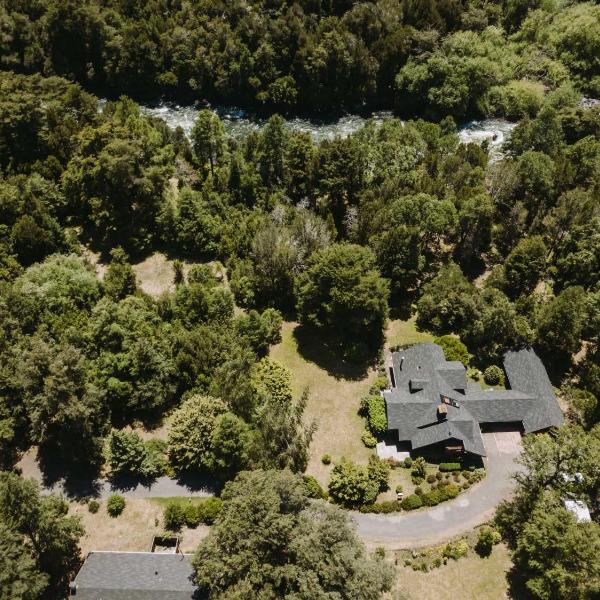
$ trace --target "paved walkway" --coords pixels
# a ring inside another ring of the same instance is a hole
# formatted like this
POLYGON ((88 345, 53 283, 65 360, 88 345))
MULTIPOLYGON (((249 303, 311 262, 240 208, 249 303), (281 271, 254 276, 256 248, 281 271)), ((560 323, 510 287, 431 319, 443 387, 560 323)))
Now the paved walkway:
POLYGON ((374 545, 392 546, 396 548, 435 544, 466 531, 487 520, 493 515, 495 508, 502 500, 511 496, 514 487, 511 476, 520 466, 513 462, 520 452, 520 443, 519 434, 514 432, 483 433, 484 441, 488 455, 486 462, 486 475, 485 479, 457 497, 434 508, 396 515, 379 515, 354 513, 358 533, 366 541, 374 545))
MULTIPOLYGON (((511 496, 513 489, 512 475, 519 467, 514 461, 521 451, 520 434, 508 431, 482 434, 488 455, 486 462, 487 473, 485 479, 457 497, 436 507, 409 513, 393 515, 380 515, 352 513, 359 535, 370 545, 379 545, 397 548, 435 544, 466 531, 487 520, 493 515, 495 508, 502 500, 511 496)), ((194 495, 208 496, 212 493, 199 482, 182 482, 166 477, 160 477, 150 485, 139 484, 130 487, 114 486, 106 480, 98 481, 92 493, 98 497, 105 498, 116 491, 128 498, 189 496, 194 495)), ((47 491, 61 492, 70 497, 85 495, 75 485, 72 490, 63 481, 50 485, 45 484, 34 453, 30 452, 24 456, 19 465, 25 477, 32 477, 41 483, 47 491)))

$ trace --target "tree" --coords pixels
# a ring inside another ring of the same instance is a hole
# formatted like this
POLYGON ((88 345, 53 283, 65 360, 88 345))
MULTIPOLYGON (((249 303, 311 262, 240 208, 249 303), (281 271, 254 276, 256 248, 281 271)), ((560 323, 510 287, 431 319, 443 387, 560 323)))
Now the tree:
POLYGON ((164 470, 164 460, 152 446, 144 442, 136 432, 113 430, 108 439, 107 459, 113 476, 139 476, 152 479, 162 474, 164 470))
POLYGON ((462 343, 460 339, 451 335, 444 335, 434 339, 434 343, 435 343, 441 346, 444 352, 445 359, 448 361, 458 361, 468 367, 471 359, 471 357, 466 346, 462 343))
POLYGON ((211 599, 251 597, 269 600, 286 597, 300 597, 309 600, 335 596, 343 600, 376 600, 392 585, 391 569, 383 561, 368 559, 362 544, 349 526, 348 516, 336 509, 319 503, 310 504, 303 479, 286 471, 264 471, 242 472, 234 481, 227 484, 223 492, 223 511, 207 538, 202 542, 194 558, 195 578, 201 590, 211 599))
POLYGON ((561 504, 559 499, 548 493, 540 498, 523 529, 518 539, 514 554, 515 564, 525 576, 527 588, 540 600, 582 600, 595 597, 600 591, 600 565, 597 559, 600 548, 600 526, 596 523, 577 523, 574 518, 561 504))
MULTIPOLYGON (((48 583, 46 590, 48 597, 64 597, 69 580, 80 561, 79 540, 84 531, 77 516, 67 516, 69 506, 67 502, 55 495, 41 495, 37 484, 32 480, 25 480, 13 473, 0 473, 0 525, 7 527, 22 541, 23 546, 32 556, 39 574, 33 574, 28 584, 34 588, 41 587, 46 579, 48 583)), ((20 561, 21 568, 32 568, 20 561)), ((0 555, 1 564, 3 555, 0 555)), ((4 592, 4 586, 0 591, 4 592)))
POLYGON ((584 324, 585 314, 585 294, 583 289, 577 285, 566 289, 557 296, 542 306, 538 320, 537 331, 537 343, 544 352, 556 359, 565 359, 577 351, 581 343, 581 336, 584 324))
POLYGON ((335 244, 317 253, 311 259, 309 268, 299 276, 296 287, 298 302, 297 307, 301 323, 322 329, 339 344, 339 350, 345 354, 358 358, 379 347, 382 340, 383 328, 387 320, 389 288, 387 283, 380 275, 375 266, 375 257, 367 248, 349 244, 335 244))
POLYGON ((356 507, 366 504, 370 504, 375 501, 379 492, 387 489, 389 474, 389 465, 375 457, 369 460, 368 467, 357 465, 351 461, 343 459, 335 465, 332 471, 329 483, 329 492, 332 498, 338 503, 348 507, 356 507))
POLYGON ((198 115, 191 132, 191 136, 195 153, 201 165, 205 165, 209 162, 211 176, 215 177, 215 168, 224 155, 225 145, 225 139, 223 126, 218 116, 213 112, 209 110, 201 110, 198 115))
POLYGON ((6 524, 0 522, 0 600, 37 600, 48 585, 48 576, 39 571, 35 561, 32 557, 30 551, 25 544, 22 536, 9 528, 6 524))
POLYGON ((135 294, 137 288, 136 279, 136 275, 128 261, 128 257, 122 248, 118 247, 111 250, 110 254, 111 260, 104 278, 103 283, 104 290, 107 295, 114 300, 118 301, 129 295, 135 294))
POLYGON ((195 395, 188 398, 174 413, 168 437, 168 453, 170 461, 178 471, 212 471, 217 467, 216 460, 216 449, 213 444, 214 437, 219 417, 227 413, 227 405, 221 399, 208 396, 195 395))
POLYGON ((524 294, 528 294, 532 292, 538 282, 545 272, 547 248, 540 236, 533 236, 521 240, 508 256, 504 264, 504 274, 506 281, 506 291, 509 296, 514 298, 524 294))
POLYGON ((257 398, 257 404, 260 404, 263 399, 268 397, 268 401, 278 404, 287 405, 291 403, 292 399, 291 373, 287 368, 277 361, 266 356, 258 362, 254 367, 252 371, 252 382, 257 398))

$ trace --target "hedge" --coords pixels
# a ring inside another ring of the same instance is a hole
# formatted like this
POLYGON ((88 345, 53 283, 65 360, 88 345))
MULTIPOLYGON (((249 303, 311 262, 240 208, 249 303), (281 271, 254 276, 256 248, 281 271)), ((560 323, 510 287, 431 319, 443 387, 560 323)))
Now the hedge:
POLYGON ((359 511, 362 513, 371 513, 386 514, 390 513, 397 512, 401 509, 401 503, 397 501, 388 501, 384 502, 370 504, 366 504, 360 507, 359 511))
POLYGON ((375 434, 381 434, 386 432, 388 428, 385 401, 383 397, 379 394, 368 396, 367 405, 367 418, 369 429, 375 434))
POLYGON ((460 471, 462 467, 460 463, 456 462, 449 462, 447 463, 440 463, 439 466, 439 471, 444 472, 460 471))

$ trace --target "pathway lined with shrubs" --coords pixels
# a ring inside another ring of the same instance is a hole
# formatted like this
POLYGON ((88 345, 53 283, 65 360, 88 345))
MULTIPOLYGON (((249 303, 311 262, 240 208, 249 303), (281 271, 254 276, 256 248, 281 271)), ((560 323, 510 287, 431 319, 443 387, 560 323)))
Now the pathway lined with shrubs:
POLYGON ((382 545, 389 545, 395 548, 410 547, 438 543, 467 530, 489 519, 500 502, 511 495, 513 488, 512 474, 520 467, 513 461, 519 454, 519 449, 511 444, 503 444, 501 439, 506 433, 483 433, 485 446, 488 454, 486 461, 486 476, 481 482, 459 495, 456 499, 444 502, 438 506, 417 511, 391 515, 354 513, 358 533, 368 543, 382 545))

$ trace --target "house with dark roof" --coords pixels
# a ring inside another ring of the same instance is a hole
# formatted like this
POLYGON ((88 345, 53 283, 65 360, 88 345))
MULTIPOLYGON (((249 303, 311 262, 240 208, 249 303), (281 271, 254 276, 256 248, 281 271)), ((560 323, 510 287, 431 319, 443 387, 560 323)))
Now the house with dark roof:
POLYGON ((192 555, 176 553, 92 551, 88 554, 84 563, 71 585, 71 597, 77 600, 190 600, 194 598, 196 587, 193 582, 193 568, 191 562, 192 555))
POLYGON ((389 430, 397 435, 397 441, 409 443, 411 450, 433 451, 446 449, 482 456, 486 454, 480 426, 512 423, 522 428, 524 434, 562 425, 564 419, 543 363, 531 348, 507 352, 504 357, 504 366, 510 390, 483 390, 478 383, 467 381, 465 365, 456 361, 446 361, 441 346, 431 343, 423 343, 393 353, 390 371, 391 387, 384 391, 389 430))

